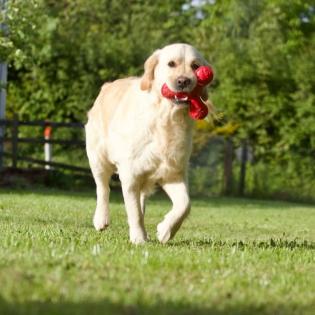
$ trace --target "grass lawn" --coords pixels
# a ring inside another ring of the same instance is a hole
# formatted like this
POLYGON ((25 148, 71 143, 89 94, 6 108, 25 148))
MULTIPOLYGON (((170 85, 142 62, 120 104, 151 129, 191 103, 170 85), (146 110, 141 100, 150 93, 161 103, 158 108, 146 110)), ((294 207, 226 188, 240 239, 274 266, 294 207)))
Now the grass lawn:
POLYGON ((63 314, 121 314, 132 315, 143 314, 156 315, 181 314, 192 315, 215 314, 315 314, 315 207, 291 203, 218 198, 193 200, 191 214, 174 239, 166 245, 159 244, 155 237, 156 226, 171 205, 165 197, 154 197, 147 205, 146 224, 152 240, 144 246, 129 245, 125 212, 120 194, 113 194, 111 204, 111 226, 104 232, 95 232, 91 223, 95 202, 94 193, 67 193, 53 190, 21 191, 0 190, 0 314, 30 314, 34 315, 63 314))

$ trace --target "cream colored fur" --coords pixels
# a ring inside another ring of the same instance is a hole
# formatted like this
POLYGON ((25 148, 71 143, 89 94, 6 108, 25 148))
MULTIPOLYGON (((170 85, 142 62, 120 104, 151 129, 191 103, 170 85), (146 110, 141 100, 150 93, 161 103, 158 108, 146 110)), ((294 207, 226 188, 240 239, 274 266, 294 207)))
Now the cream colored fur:
POLYGON ((102 230, 109 225, 109 181, 112 174, 117 171, 121 181, 123 194, 128 220, 130 241, 136 244, 146 242, 147 236, 144 225, 144 219, 145 197, 151 192, 155 185, 160 185, 171 199, 173 206, 171 210, 157 228, 157 236, 160 242, 164 243, 174 236, 190 209, 190 204, 188 192, 187 173, 188 163, 191 151, 192 121, 189 117, 187 105, 179 105, 161 96, 161 88, 164 83, 168 84, 171 89, 176 90, 176 81, 179 76, 186 76, 192 80, 191 85, 184 90, 190 91, 196 86, 196 80, 191 63, 206 64, 203 58, 192 46, 185 44, 173 44, 156 51, 145 63, 145 71, 142 78, 127 78, 104 84, 92 108, 88 114, 88 122, 86 126, 86 147, 90 165, 97 186, 97 204, 93 221, 96 230, 102 230), (171 60, 176 62, 176 66, 171 68, 168 64, 171 60))

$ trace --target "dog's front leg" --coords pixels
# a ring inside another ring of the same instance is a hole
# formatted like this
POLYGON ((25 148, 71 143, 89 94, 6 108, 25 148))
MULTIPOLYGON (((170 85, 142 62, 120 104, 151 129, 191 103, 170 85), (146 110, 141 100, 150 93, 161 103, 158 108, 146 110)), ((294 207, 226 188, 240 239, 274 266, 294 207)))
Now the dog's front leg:
POLYGON ((187 185, 184 180, 183 182, 170 183, 165 183, 162 187, 171 199, 173 206, 170 212, 168 212, 163 221, 158 225, 157 230, 157 236, 160 242, 165 243, 173 237, 176 233, 180 227, 183 221, 189 213, 190 209, 190 202, 187 185))
POLYGON ((140 197, 140 189, 137 184, 133 181, 127 180, 122 180, 122 187, 125 205, 128 219, 129 229, 130 241, 135 244, 139 244, 143 243, 147 240, 147 236, 144 225, 144 216, 141 210, 140 197))

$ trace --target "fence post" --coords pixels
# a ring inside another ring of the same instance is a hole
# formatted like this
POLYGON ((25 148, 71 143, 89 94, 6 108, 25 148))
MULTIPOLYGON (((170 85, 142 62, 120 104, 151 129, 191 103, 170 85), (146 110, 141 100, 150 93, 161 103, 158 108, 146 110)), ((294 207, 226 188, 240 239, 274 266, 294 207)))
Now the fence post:
POLYGON ((246 170, 246 165, 248 158, 248 152, 247 141, 245 140, 243 140, 241 144, 241 162, 240 172, 239 191, 239 195, 242 196, 244 195, 245 189, 246 170))
POLYGON ((19 129, 18 131, 19 123, 17 115, 14 115, 12 127, 12 166, 13 168, 17 168, 18 152, 18 135, 19 129))
POLYGON ((225 195, 229 195, 232 193, 233 187, 233 143, 231 138, 230 137, 225 139, 224 154, 224 193, 225 195))
MULTIPOLYGON (((7 76, 8 68, 7 63, 3 60, 1 60, 0 63, 0 119, 5 119, 6 100, 6 96, 7 76)), ((2 34, 2 35, 6 36, 8 33, 8 28, 5 19, 6 21, 7 0, 0 0, 0 11, 4 12, 3 17, 4 17, 4 21, 0 24, 0 30, 2 34)), ((0 142, 0 172, 3 168, 3 157, 4 145, 4 141, 3 138, 0 142)), ((0 125, 0 137, 4 138, 5 132, 5 125, 0 125)))
MULTIPOLYGON (((6 94, 7 74, 7 64, 5 63, 0 63, 0 119, 5 119, 6 99, 6 94)), ((5 124, 1 125, 0 126, 0 137, 2 138, 0 142, 0 170, 2 170, 3 166, 3 158, 4 144, 5 128, 5 124)))
MULTIPOLYGON (((45 162, 52 162, 52 144, 49 142, 46 142, 47 140, 49 141, 51 138, 52 131, 52 127, 47 124, 44 130, 44 138, 46 141, 45 140, 44 146, 44 150, 45 162)), ((46 170, 51 170, 52 168, 50 164, 46 164, 45 167, 46 170)))

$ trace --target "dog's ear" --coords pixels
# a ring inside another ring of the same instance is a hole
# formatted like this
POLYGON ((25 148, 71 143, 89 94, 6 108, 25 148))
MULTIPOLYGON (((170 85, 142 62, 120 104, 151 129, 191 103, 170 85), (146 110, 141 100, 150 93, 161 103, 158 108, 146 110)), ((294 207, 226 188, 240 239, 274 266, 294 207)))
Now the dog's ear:
POLYGON ((144 65, 144 74, 143 74, 140 87, 141 87, 141 90, 150 90, 152 86, 152 82, 154 79, 154 70, 158 62, 159 55, 159 51, 161 50, 156 50, 146 61, 144 65))

